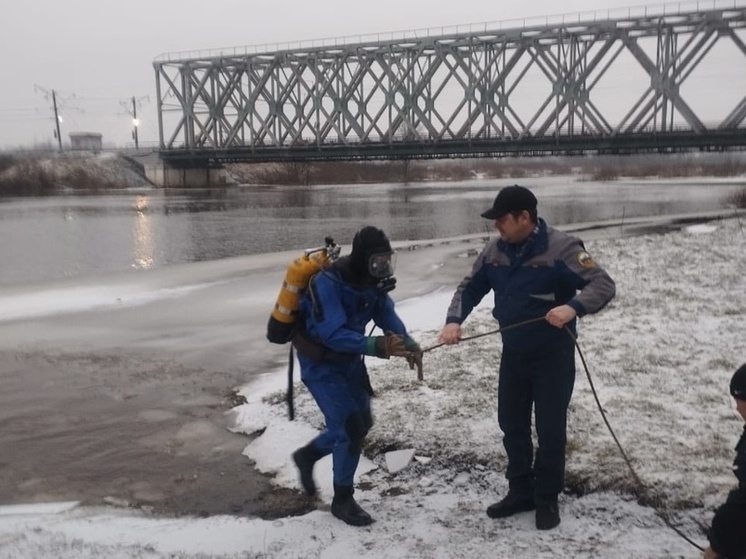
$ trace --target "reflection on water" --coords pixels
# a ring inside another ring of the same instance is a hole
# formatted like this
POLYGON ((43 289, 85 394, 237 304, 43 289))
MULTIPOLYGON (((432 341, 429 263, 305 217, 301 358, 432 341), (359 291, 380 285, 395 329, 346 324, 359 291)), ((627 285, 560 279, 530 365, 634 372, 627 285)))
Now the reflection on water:
POLYGON ((136 197, 134 205, 136 213, 133 225, 133 243, 134 247, 133 256, 133 267, 140 269, 145 269, 152 268, 154 264, 154 250, 152 234, 152 226, 148 212, 148 200, 147 196, 142 195, 136 197))
MULTIPOLYGON (((347 245, 355 231, 364 224, 377 224, 395 240, 438 238, 492 231, 492 224, 478 215, 491 204, 498 188, 511 181, 473 181, 461 183, 392 184, 298 187, 236 187, 190 191, 161 190, 96 196, 65 196, 0 200, 0 285, 125 270, 153 268, 172 264, 316 246, 328 235, 347 245)), ((524 182, 533 187, 539 199, 539 213, 553 225, 651 215, 693 212, 723 208, 729 195, 744 188, 744 181, 655 182, 621 181, 603 183, 577 182, 571 177, 554 177, 524 182)))

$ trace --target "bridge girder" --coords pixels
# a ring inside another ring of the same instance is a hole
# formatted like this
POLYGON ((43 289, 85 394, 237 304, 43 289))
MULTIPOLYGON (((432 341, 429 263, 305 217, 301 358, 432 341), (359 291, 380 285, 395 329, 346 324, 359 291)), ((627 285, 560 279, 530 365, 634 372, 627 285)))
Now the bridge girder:
POLYGON ((155 62, 161 154, 166 158, 203 158, 223 160, 261 160, 345 158, 417 156, 438 156, 563 149, 588 151, 595 141, 599 151, 615 146, 632 150, 637 137, 641 149, 650 149, 649 136, 654 133, 658 142, 685 138, 688 147, 746 147, 746 7, 733 4, 704 11, 649 14, 601 20, 564 22, 507 29, 479 29, 470 32, 238 54, 197 57, 165 56, 155 62), (710 62, 721 63, 723 45, 729 45, 732 66, 728 72, 742 80, 727 80, 725 86, 734 88, 735 101, 732 107, 718 107, 724 114, 713 122, 691 103, 699 91, 689 84, 710 62))

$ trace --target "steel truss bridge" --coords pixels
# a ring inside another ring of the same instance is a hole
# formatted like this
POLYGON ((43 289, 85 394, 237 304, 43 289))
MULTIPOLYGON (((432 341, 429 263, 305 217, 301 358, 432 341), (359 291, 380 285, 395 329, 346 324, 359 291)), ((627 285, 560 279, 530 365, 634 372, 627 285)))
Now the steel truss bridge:
POLYGON ((395 159, 523 154, 628 153, 650 151, 746 149, 746 5, 742 0, 723 2, 716 0, 686 8, 682 5, 604 11, 518 22, 501 22, 408 32, 206 52, 165 54, 154 61, 161 157, 175 166, 207 166, 229 161, 297 161, 345 159, 395 159))

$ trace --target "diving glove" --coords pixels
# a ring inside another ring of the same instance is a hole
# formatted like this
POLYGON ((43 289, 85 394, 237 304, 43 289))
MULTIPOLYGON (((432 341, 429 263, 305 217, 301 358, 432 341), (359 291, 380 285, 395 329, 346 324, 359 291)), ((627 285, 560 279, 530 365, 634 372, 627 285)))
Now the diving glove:
POLYGON ((366 354, 384 359, 388 359, 392 356, 404 356, 408 353, 405 346, 405 341, 402 336, 390 332, 383 336, 375 336, 367 338, 366 349, 366 354))

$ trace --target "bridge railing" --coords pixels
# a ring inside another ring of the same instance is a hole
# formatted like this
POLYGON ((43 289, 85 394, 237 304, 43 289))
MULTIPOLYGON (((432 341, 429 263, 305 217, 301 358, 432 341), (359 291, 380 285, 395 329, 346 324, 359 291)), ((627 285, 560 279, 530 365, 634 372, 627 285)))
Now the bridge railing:
POLYGON ((468 35, 483 32, 495 32, 580 23, 589 23, 614 19, 634 19, 661 16, 671 16, 704 10, 738 8, 746 5, 743 0, 689 0, 684 2, 643 5, 635 7, 617 8, 540 16, 417 29, 286 42, 193 50, 164 53, 155 58, 154 63, 163 63, 249 55, 272 52, 293 51, 346 46, 357 44, 365 44, 449 36, 468 35))

